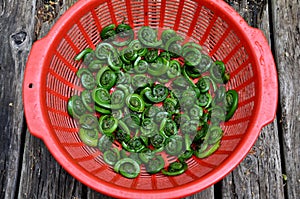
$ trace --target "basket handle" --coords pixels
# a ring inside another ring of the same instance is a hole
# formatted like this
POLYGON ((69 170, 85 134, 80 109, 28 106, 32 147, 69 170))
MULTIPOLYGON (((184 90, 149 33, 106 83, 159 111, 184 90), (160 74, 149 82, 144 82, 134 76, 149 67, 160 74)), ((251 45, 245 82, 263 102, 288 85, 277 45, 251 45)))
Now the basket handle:
POLYGON ((45 97, 42 91, 46 81, 43 77, 43 73, 45 73, 45 69, 43 72, 43 66, 45 62, 47 53, 47 44, 49 40, 46 36, 34 43, 30 52, 26 65, 25 73, 23 83, 23 97, 24 109, 27 125, 28 123, 29 132, 33 135, 41 139, 46 137, 49 133, 49 129, 47 125, 46 118, 46 113, 42 106, 45 101, 45 97))
POLYGON ((250 35, 251 43, 254 48, 255 56, 257 57, 258 63, 260 69, 260 73, 256 73, 260 75, 259 79, 261 80, 260 85, 261 86, 259 96, 260 105, 259 109, 261 114, 259 114, 257 120, 260 124, 259 129, 273 121, 276 115, 276 111, 278 103, 278 79, 276 67, 274 59, 267 40, 263 32, 259 29, 250 27, 248 30, 248 35, 250 35))

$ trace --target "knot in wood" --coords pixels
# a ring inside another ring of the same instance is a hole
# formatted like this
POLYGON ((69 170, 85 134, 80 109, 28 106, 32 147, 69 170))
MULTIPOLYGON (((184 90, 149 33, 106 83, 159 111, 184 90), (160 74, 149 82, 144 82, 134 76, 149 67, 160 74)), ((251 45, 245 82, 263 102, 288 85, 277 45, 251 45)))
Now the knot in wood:
POLYGON ((250 154, 248 154, 245 158, 243 162, 242 166, 247 169, 251 169, 253 166, 253 165, 257 164, 255 163, 256 161, 256 159, 254 155, 250 154))
POLYGON ((26 40, 27 34, 25 31, 21 31, 19 32, 18 32, 12 35, 11 37, 14 43, 14 44, 19 45, 20 45, 26 40))

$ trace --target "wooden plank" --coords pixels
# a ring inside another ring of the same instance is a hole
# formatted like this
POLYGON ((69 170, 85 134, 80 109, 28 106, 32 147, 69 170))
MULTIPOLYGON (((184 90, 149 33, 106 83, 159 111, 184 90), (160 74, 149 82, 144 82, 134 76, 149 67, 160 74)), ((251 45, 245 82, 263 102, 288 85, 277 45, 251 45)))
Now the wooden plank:
POLYGON ((100 199, 98 198, 105 199, 111 199, 113 198, 106 195, 104 195, 93 190, 88 188, 87 191, 87 199, 100 199))
POLYGON ((42 198, 43 199, 76 198, 82 198, 84 194, 82 191, 82 185, 76 180, 67 173, 54 159, 47 149, 42 141, 32 136, 27 131, 25 148, 22 169, 18 198, 38 199, 42 198))
POLYGON ((16 1, 2 0, 0 3, 0 44, 1 48, 0 59, 0 130, 0 148, 1 152, 0 159, 0 198, 15 198, 17 192, 20 172, 20 163, 22 160, 22 152, 24 135, 22 133, 25 127, 25 121, 23 115, 22 92, 22 82, 24 71, 24 66, 31 46, 32 40, 31 36, 32 34, 34 25, 31 12, 33 14, 35 1, 26 1, 20 2, 16 1))
MULTIPOLYGON (((255 145, 247 156, 237 168, 223 180, 222 185, 223 198, 284 198, 284 192, 282 180, 280 149, 277 125, 277 119, 274 122, 262 129, 259 137, 255 145)), ((242 1, 242 5, 235 3, 234 7, 240 12, 243 17, 248 16, 248 23, 253 26, 262 29, 268 39, 270 37, 269 24, 269 14, 267 4, 263 5, 263 7, 259 4, 253 4, 257 1, 242 1), (256 13, 262 13, 261 18, 255 17, 256 13), (254 8, 254 12, 250 9, 245 9, 244 5, 248 5, 248 8, 254 8)))
POLYGON ((275 121, 263 129, 260 136, 255 145, 250 152, 237 168, 223 180, 222 193, 223 191, 223 198, 250 198, 248 199, 257 198, 284 198, 284 194, 280 161, 279 141, 275 133, 277 131, 276 126, 276 121, 275 121))
MULTIPOLYGON (((50 153, 43 142, 37 138, 32 136, 29 132, 26 132, 23 161, 19 187, 18 198, 39 199, 62 199, 66 198, 70 199, 81 198, 85 198, 86 194, 85 189, 80 182, 79 182, 67 173, 56 161, 50 153)), ((75 2, 75 1, 66 1, 64 5, 55 8, 57 13, 53 15, 54 17, 43 21, 41 12, 44 5, 42 1, 37 1, 36 5, 37 9, 36 15, 31 14, 31 18, 36 18, 34 37, 37 39, 44 37, 59 17, 59 16, 65 12, 67 8, 75 2)))
POLYGON ((262 22, 263 12, 265 10, 267 2, 267 0, 224 0, 235 9, 247 22, 250 26, 255 27, 262 22))
POLYGON ((300 78, 299 80, 300 73, 299 69, 300 63, 300 49, 299 45, 300 41, 300 9, 298 0, 278 0, 276 1, 272 1, 273 15, 273 26, 274 38, 275 56, 277 64, 280 84, 280 105, 279 110, 280 116, 279 121, 281 125, 280 134, 282 139, 283 157, 283 171, 287 178, 286 183, 286 194, 287 198, 299 198, 300 194, 300 145, 300 110, 299 106, 300 102, 300 78))

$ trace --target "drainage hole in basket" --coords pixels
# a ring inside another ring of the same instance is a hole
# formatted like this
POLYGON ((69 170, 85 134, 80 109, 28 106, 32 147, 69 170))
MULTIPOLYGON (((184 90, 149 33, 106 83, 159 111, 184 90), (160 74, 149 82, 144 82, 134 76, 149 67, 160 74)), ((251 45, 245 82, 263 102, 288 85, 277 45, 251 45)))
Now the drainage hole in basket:
POLYGON ((30 88, 33 88, 34 87, 33 83, 31 83, 27 86, 30 88))

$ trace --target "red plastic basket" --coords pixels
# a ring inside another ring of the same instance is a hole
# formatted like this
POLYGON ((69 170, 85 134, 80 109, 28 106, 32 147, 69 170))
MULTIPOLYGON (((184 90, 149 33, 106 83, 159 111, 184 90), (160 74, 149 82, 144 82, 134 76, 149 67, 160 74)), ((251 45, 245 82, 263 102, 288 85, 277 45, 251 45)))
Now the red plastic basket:
POLYGON ((267 42, 263 34, 260 30, 249 27, 246 23, 231 7, 221 0, 161 0, 157 1, 145 0, 81 0, 68 10, 58 21, 46 37, 34 43, 27 63, 23 87, 24 108, 29 130, 35 136, 42 139, 54 157, 70 174, 83 183, 99 192, 115 197, 138 198, 159 198, 182 197, 201 191, 220 180, 237 166, 246 155, 255 142, 262 127, 272 121, 275 115, 278 95, 277 75, 273 58, 267 42), (204 47, 212 58, 224 61, 231 75, 231 79, 226 88, 238 90, 239 98, 239 107, 231 120, 225 124, 225 129, 220 148, 212 155, 205 159, 192 158, 188 163, 189 169, 181 176, 169 177, 157 174, 151 176, 144 172, 136 179, 127 179, 116 173, 103 162, 99 151, 85 146, 78 137, 78 128, 75 121, 68 115, 66 106, 68 98, 75 93, 81 93, 80 82, 75 73, 81 67, 80 63, 74 61, 74 56, 87 47, 94 48, 100 40, 99 31, 105 26, 111 23, 120 23, 125 19, 132 27, 137 28, 146 25, 156 28, 171 28, 197 42, 204 47))

